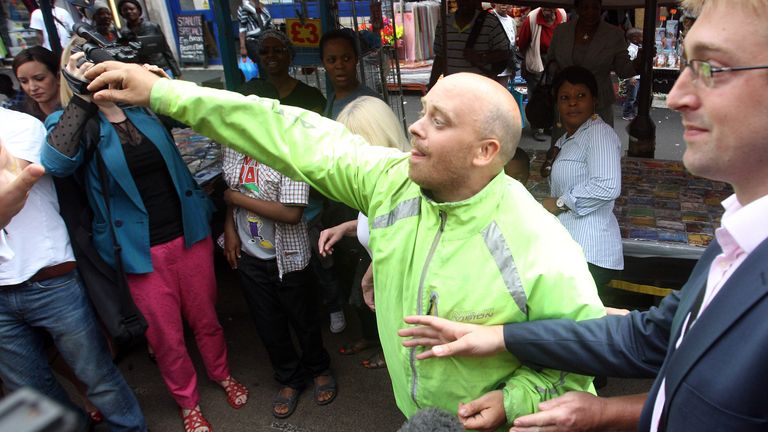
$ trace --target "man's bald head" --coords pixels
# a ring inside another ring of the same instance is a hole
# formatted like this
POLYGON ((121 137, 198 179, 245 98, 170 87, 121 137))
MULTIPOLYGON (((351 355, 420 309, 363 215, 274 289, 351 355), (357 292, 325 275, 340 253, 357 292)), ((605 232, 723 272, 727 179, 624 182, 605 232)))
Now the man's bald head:
POLYGON ((469 73, 458 73, 449 75, 438 81, 437 85, 450 86, 454 96, 467 102, 461 105, 467 116, 474 117, 479 140, 486 139, 494 139, 499 141, 501 148, 499 154, 499 168, 506 164, 513 156, 519 142, 521 134, 521 119, 520 110, 514 98, 507 89, 495 81, 480 75, 469 73))

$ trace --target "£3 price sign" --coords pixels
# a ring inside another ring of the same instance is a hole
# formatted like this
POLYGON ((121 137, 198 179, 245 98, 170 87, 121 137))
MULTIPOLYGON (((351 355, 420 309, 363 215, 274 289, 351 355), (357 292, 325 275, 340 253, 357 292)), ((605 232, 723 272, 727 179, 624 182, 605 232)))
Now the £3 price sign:
POLYGON ((318 47, 321 34, 321 24, 319 19, 305 19, 303 23, 298 19, 286 19, 286 26, 288 35, 294 46, 303 47, 318 47))

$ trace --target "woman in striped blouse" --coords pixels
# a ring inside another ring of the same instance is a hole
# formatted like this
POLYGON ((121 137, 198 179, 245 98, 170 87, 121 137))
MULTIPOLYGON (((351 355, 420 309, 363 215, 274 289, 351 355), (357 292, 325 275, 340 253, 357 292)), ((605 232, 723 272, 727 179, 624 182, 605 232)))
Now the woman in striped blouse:
POLYGON ((605 123, 595 112, 598 101, 597 83, 591 72, 578 66, 564 68, 556 77, 552 86, 562 125, 567 131, 548 152, 542 175, 550 175, 551 197, 545 198, 542 203, 547 210, 556 215, 572 236, 582 247, 591 272, 598 288, 602 287, 617 275, 623 267, 623 251, 618 223, 613 213, 614 201, 621 193, 621 144, 613 128, 605 123))

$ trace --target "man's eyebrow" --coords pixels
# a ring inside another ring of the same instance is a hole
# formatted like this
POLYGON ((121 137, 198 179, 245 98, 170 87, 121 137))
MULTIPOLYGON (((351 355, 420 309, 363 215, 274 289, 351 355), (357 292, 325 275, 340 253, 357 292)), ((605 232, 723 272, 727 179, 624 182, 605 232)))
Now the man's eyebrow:
POLYGON ((449 112, 449 111, 437 104, 431 103, 433 104, 428 104, 426 97, 423 97, 419 100, 421 100, 422 106, 422 111, 425 112, 426 110, 427 105, 429 105, 430 106, 432 110, 445 117, 449 120, 452 118, 449 112))
MULTIPOLYGON (((728 54, 731 50, 727 49, 723 46, 710 43, 706 42, 694 42, 689 46, 685 47, 685 51, 689 59, 696 59, 696 57, 713 55, 713 54, 717 55, 728 54)), ((708 60, 703 58, 702 58, 699 60, 708 60)))

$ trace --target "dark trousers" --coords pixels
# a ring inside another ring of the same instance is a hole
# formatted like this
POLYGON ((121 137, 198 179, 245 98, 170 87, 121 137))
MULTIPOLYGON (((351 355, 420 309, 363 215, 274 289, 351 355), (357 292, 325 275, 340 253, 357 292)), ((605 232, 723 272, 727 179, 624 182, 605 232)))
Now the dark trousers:
POLYGON ((303 389, 308 379, 319 375, 330 367, 330 358, 323 345, 314 292, 307 269, 284 274, 281 282, 278 276, 277 260, 263 260, 243 254, 238 266, 242 288, 258 333, 266 347, 274 372, 275 379, 281 384, 297 389, 303 389), (300 357, 293 344, 290 330, 291 326, 296 335, 301 353, 300 357))

